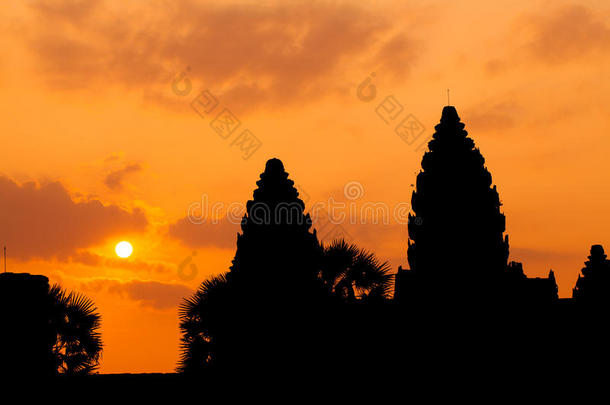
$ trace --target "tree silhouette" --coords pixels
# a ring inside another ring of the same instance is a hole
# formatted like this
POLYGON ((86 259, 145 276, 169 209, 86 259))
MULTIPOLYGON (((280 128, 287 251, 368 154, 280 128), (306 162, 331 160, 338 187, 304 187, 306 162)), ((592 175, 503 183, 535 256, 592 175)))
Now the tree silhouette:
POLYGON ((56 337, 52 350, 57 372, 65 375, 90 374, 98 368, 103 346, 99 329, 101 325, 101 317, 92 301, 83 295, 72 292, 68 293, 58 285, 54 285, 49 289, 50 307, 50 322, 51 328, 56 337))
POLYGON ((593 245, 590 250, 590 255, 585 263, 585 267, 581 270, 583 274, 578 277, 575 288, 573 290, 573 297, 576 302, 593 302, 598 303, 610 301, 608 291, 610 287, 610 262, 607 258, 602 245, 593 245))
POLYGON ((416 188, 412 195, 412 206, 414 215, 410 215, 409 232, 408 261, 412 271, 416 274, 423 294, 439 297, 457 294, 471 297, 492 294, 498 281, 506 267, 508 256, 508 237, 504 238, 505 218, 500 209, 501 205, 496 187, 492 185, 491 175, 484 165, 485 160, 466 131, 454 107, 448 105, 443 109, 441 119, 422 159, 422 171, 417 175, 416 188))
POLYGON ((222 330, 225 319, 220 312, 230 304, 231 289, 225 273, 204 281, 192 297, 186 298, 179 307, 180 329, 182 333, 181 344, 181 354, 177 370, 178 372, 192 374, 202 374, 208 366, 217 360, 215 357, 218 352, 214 347, 219 345, 218 335, 222 330))
POLYGON ((343 300, 349 302, 353 302, 357 299, 381 301, 385 299, 390 295, 392 276, 390 272, 391 268, 388 262, 382 262, 372 253, 360 249, 354 244, 349 244, 343 239, 333 241, 329 246, 324 248, 324 255, 321 276, 325 286, 334 294, 343 300))

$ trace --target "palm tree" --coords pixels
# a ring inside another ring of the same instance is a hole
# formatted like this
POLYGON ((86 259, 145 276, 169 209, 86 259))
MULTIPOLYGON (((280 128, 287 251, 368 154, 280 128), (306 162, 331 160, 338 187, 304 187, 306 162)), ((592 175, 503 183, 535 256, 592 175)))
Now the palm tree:
POLYGON ((90 374, 98 368, 103 346, 99 330, 101 325, 101 317, 92 301, 84 295, 72 292, 68 293, 58 285, 53 285, 49 290, 49 294, 51 309, 51 317, 50 322, 53 333, 56 337, 52 350, 57 372, 64 375, 90 374))
POLYGON ((353 302, 357 300, 382 300, 388 297, 391 289, 392 276, 390 272, 391 268, 388 262, 381 262, 373 253, 360 249, 354 244, 349 244, 343 239, 333 241, 329 246, 324 247, 324 253, 321 277, 326 287, 337 296, 348 302, 353 302))
POLYGON ((220 312, 228 308, 228 302, 231 292, 230 286, 226 273, 204 280, 194 295, 185 299, 179 307, 180 329, 182 333, 181 344, 181 354, 177 370, 182 373, 195 374, 203 372, 216 358, 219 344, 217 333, 221 333, 223 328, 221 322, 228 320, 220 312))

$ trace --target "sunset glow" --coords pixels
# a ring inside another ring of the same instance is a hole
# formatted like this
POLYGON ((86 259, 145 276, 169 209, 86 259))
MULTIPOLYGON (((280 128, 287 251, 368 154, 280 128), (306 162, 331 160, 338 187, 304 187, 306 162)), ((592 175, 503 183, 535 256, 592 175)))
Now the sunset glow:
POLYGON ((414 185, 424 151, 447 102, 447 89, 465 127, 481 152, 499 193, 510 242, 510 260, 521 261, 528 277, 546 277, 553 268, 561 297, 569 297, 592 244, 610 245, 610 81, 610 1, 595 0, 440 1, 294 1, 225 1, 189 0, 177 2, 73 1, 10 1, 3 2, 0 18, 0 86, 2 157, 0 164, 0 245, 6 244, 9 271, 35 273, 92 298, 101 314, 104 349, 100 372, 169 372, 175 369, 179 351, 178 306, 205 278, 227 271, 233 259, 241 216, 268 158, 280 158, 310 213, 317 202, 344 204, 341 228, 313 225, 323 242, 342 235, 396 267, 407 266, 407 225, 399 219, 408 214, 414 185), (370 220, 374 208, 387 206, 388 219, 370 220), (408 132, 420 124, 421 132, 408 132))

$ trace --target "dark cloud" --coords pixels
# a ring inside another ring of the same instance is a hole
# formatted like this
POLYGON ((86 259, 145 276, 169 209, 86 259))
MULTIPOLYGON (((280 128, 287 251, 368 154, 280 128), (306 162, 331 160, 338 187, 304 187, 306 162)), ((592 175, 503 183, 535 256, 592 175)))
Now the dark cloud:
POLYGON ((165 309, 176 308, 183 298, 190 296, 194 292, 186 286, 175 284, 169 284, 152 281, 133 281, 125 283, 120 283, 110 287, 108 291, 128 296, 132 300, 138 301, 143 305, 162 310, 165 309))
POLYGON ((177 270, 177 268, 165 262, 139 260, 135 259, 127 260, 114 257, 112 258, 104 258, 102 265, 113 268, 120 268, 132 270, 137 272, 139 271, 143 271, 151 273, 163 274, 167 274, 177 270))
POLYGON ((149 100, 164 100, 163 96, 154 93, 171 94, 171 80, 181 70, 190 67, 188 75, 194 86, 210 88, 237 112, 256 107, 273 107, 314 101, 328 94, 345 92, 346 78, 342 66, 364 64, 371 67, 379 66, 403 77, 415 59, 415 43, 402 34, 393 33, 393 24, 390 20, 347 3, 308 2, 267 6, 201 3, 196 1, 162 2, 163 7, 154 8, 131 7, 119 14, 105 3, 72 0, 56 2, 51 6, 46 2, 32 2, 33 25, 29 25, 24 37, 37 60, 41 75, 49 85, 61 89, 84 88, 102 89, 112 85, 135 88, 149 100))
POLYGON ((111 172, 106 176, 104 180, 104 184, 111 189, 117 191, 122 190, 124 185, 123 182, 126 176, 130 174, 136 173, 142 171, 142 166, 136 162, 132 164, 127 164, 122 168, 111 172))
POLYGON ((97 279, 81 284, 79 289, 86 293, 98 293, 104 291, 122 296, 157 310, 163 310, 176 308, 183 298, 190 296, 193 292, 190 288, 179 284, 164 283, 153 281, 145 281, 135 280, 124 282, 108 279, 97 279))
POLYGON ((71 261, 84 264, 90 266, 98 266, 102 264, 105 259, 101 256, 96 254, 85 250, 81 250, 71 255, 71 261))
POLYGON ((74 201, 61 182, 38 184, 31 182, 19 184, 6 177, 0 177, 0 238, 8 246, 11 256, 23 260, 34 258, 51 258, 66 259, 72 256, 79 257, 83 261, 95 262, 95 258, 82 253, 81 250, 100 244, 110 237, 130 232, 143 232, 147 225, 147 218, 142 210, 136 209, 129 211, 115 205, 105 205, 96 199, 74 201))

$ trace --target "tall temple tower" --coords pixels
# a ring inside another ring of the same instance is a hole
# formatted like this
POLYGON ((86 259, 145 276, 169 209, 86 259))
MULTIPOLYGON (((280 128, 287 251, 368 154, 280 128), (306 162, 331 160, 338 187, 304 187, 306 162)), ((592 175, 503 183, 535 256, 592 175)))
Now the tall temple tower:
MULTIPOLYGON (((419 291, 434 299, 449 298, 455 295, 481 298, 485 295, 492 295, 503 272, 506 268, 509 251, 508 237, 504 235, 506 219, 500 209, 501 203, 490 173, 485 166, 485 160, 465 129, 454 106, 445 106, 442 111, 441 119, 422 159, 422 171, 417 175, 416 188, 412 195, 412 210, 408 227, 409 235, 408 260, 411 270, 397 278, 413 283, 416 278, 419 291)), ((398 288, 404 295, 406 288, 398 288)))

